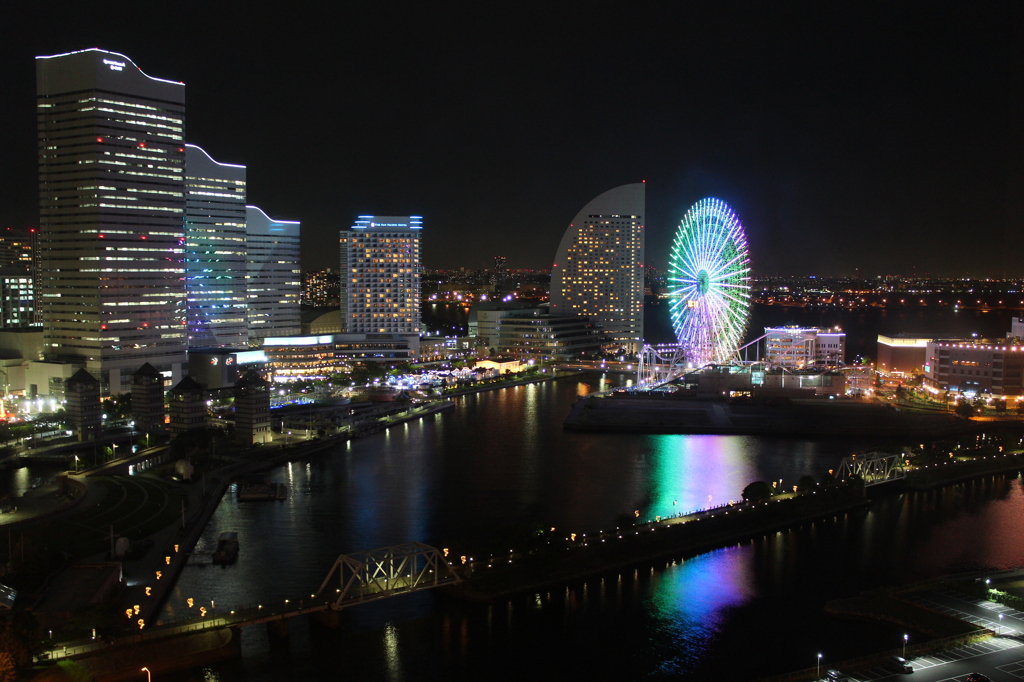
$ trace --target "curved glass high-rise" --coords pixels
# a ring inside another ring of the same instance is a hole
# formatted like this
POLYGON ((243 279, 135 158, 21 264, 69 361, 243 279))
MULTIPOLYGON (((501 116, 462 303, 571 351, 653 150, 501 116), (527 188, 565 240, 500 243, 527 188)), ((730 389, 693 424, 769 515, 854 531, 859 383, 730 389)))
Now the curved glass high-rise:
POLYGON ((632 183, 608 190, 591 201, 576 215, 561 240, 552 270, 551 291, 551 313, 559 315, 576 315, 588 317, 598 327, 605 344, 620 346, 628 353, 637 353, 642 349, 643 329, 643 280, 645 183, 632 183))

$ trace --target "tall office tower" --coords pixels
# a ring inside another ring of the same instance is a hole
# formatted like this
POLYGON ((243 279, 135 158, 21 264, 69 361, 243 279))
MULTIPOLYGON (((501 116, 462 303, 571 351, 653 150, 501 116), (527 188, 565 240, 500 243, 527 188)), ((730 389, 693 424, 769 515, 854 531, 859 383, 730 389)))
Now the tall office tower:
POLYGON ((351 228, 340 232, 340 292, 342 333, 383 333, 390 332, 417 339, 420 331, 421 251, 422 216, 360 216, 351 228))
POLYGON ((490 279, 492 284, 499 288, 503 283, 507 276, 507 271, 505 265, 507 259, 503 256, 494 256, 494 267, 490 279))
POLYGON ((335 306, 339 305, 339 275, 330 268, 305 273, 302 297, 302 304, 317 307, 335 306))
POLYGON ((186 193, 185 240, 188 346, 192 348, 241 348, 247 346, 248 336, 246 285, 246 166, 219 163, 200 147, 187 143, 185 155, 186 193))
POLYGON ((578 315, 588 317, 598 328, 607 345, 622 346, 628 353, 637 353, 642 349, 643 329, 643 284, 645 183, 634 183, 615 188, 600 195, 585 206, 576 216, 565 233, 557 251, 551 279, 551 312, 555 315, 578 315))
POLYGON ((38 245, 38 231, 34 228, 27 228, 21 229, 8 227, 0 231, 0 267, 7 268, 22 268, 34 275, 37 271, 38 245))
POLYGON ((259 207, 246 206, 246 246, 248 255, 246 275, 246 291, 248 311, 248 345, 260 346, 264 338, 297 334, 301 332, 300 313, 301 273, 299 266, 300 244, 300 222, 272 220, 259 207))
POLYGON ((67 54, 37 57, 37 112, 39 157, 41 277, 37 288, 45 331, 43 348, 50 359, 83 362, 112 395, 125 391, 131 375, 146 362, 177 382, 186 363, 185 294, 183 253, 184 177, 184 84, 146 76, 128 57, 96 48, 67 54))
POLYGON ((34 280, 29 270, 22 268, 0 268, 0 328, 14 328, 37 327, 41 324, 37 319, 34 280))
POLYGON ((34 228, 6 228, 0 231, 0 327, 8 328, 17 327, 40 326, 41 322, 35 295, 35 287, 38 280, 38 231, 34 228))

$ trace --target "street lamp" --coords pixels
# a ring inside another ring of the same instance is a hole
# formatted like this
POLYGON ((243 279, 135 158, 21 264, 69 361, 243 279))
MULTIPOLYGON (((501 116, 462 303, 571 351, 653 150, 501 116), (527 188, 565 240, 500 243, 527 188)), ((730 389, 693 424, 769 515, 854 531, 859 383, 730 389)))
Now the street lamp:
POLYGON ((906 648, 908 640, 909 635, 908 634, 904 634, 903 639, 903 656, 902 656, 905 660, 906 656, 906 648))
POLYGON ((998 613, 1000 634, 1001 634, 1002 623, 1004 614, 1000 613, 999 615, 998 613))
POLYGON ((822 657, 822 653, 818 653, 816 663, 816 674, 815 678, 817 681, 820 677, 820 665, 822 657))
POLYGON ((147 682, 151 682, 151 674, 150 670, 146 667, 141 668, 141 670, 147 672, 147 682))

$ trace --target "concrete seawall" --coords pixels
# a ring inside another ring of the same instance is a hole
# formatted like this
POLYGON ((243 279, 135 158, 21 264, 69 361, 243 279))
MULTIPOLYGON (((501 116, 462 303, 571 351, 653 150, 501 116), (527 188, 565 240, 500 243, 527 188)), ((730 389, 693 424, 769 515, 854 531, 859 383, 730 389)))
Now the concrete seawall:
MULTIPOLYGON (((575 403, 564 423, 565 430, 600 432, 791 436, 796 437, 827 437, 832 436, 933 438, 1003 427, 999 422, 976 422, 945 413, 926 414, 902 411, 888 404, 850 399, 799 399, 757 403, 732 402, 724 399, 704 399, 641 395, 612 395, 599 397, 586 396, 575 403)), ((1017 422, 1015 428, 1024 429, 1024 424, 1017 422)))

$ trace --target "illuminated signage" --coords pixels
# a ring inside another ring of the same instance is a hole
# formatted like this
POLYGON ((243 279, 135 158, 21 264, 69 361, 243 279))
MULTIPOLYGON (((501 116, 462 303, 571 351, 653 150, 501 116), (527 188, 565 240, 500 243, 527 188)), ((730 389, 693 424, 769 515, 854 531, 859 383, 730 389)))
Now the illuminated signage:
POLYGON ((108 59, 103 59, 103 63, 109 66, 111 70, 120 71, 127 65, 123 62, 119 62, 114 60, 108 59))

